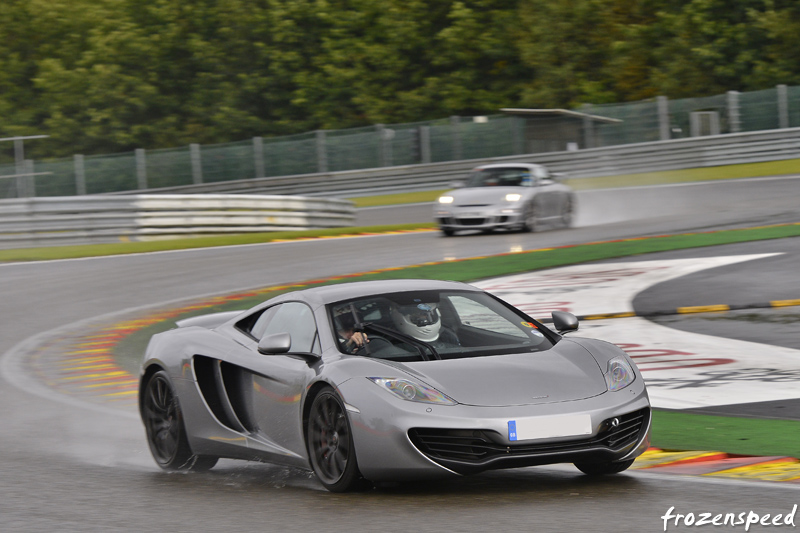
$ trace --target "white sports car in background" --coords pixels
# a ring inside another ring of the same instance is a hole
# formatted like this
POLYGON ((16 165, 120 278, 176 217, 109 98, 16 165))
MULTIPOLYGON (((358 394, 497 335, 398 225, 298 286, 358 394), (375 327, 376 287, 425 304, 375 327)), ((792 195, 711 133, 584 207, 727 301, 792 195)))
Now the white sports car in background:
POLYGON ((546 225, 560 227, 570 227, 575 206, 574 192, 567 185, 558 182, 543 165, 518 163, 504 163, 480 166, 474 169, 465 184, 440 196, 434 208, 434 217, 444 235, 450 236, 459 230, 479 230, 488 232, 497 229, 515 229, 523 231, 538 231, 546 225))

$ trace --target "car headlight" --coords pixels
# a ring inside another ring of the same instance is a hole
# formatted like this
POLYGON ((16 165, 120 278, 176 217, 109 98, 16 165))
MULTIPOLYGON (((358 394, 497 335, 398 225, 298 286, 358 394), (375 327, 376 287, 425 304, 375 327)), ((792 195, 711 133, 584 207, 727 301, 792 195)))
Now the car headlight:
POLYGON ((444 195, 446 196, 440 196, 437 201, 441 204, 449 204, 453 203, 454 199, 452 196, 448 196, 444 195))
POLYGON ((620 356, 608 360, 607 371, 604 375, 609 391, 618 391, 630 385, 635 379, 635 375, 631 366, 624 357, 620 356))
POLYGON ((510 193, 505 196, 505 200, 509 202, 516 202, 520 200, 522 196, 520 195, 522 194, 514 193, 510 193))
POLYGON ((406 379, 390 378, 370 377, 369 379, 377 385, 393 394, 401 399, 415 402, 446 405, 456 405, 456 402, 442 393, 434 389, 406 379))

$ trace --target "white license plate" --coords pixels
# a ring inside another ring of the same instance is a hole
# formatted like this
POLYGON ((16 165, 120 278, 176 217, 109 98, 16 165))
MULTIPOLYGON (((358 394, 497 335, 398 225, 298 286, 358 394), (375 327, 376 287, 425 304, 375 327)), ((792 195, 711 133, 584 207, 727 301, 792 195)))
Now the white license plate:
POLYGON ((512 420, 508 422, 508 433, 510 441, 539 439, 588 435, 592 434, 591 417, 587 414, 579 414, 575 415, 567 415, 531 418, 512 420))

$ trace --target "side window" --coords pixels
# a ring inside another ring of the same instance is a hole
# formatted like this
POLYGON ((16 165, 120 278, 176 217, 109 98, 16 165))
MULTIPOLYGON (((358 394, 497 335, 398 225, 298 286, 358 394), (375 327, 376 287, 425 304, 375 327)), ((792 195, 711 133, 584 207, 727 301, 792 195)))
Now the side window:
POLYGON ((307 305, 297 302, 287 302, 273 307, 264 312, 252 328, 251 333, 257 340, 265 336, 276 333, 290 333, 292 342, 291 347, 291 352, 306 352, 319 353, 319 347, 316 324, 311 310, 307 305))
POLYGON ((535 167, 535 175, 537 176, 539 185, 543 186, 546 185, 550 185, 554 183, 554 182, 547 168, 543 166, 535 167))
POLYGON ((478 302, 466 297, 458 296, 451 296, 450 300, 455 310, 459 316, 461 323, 471 327, 521 338, 526 339, 527 335, 512 323, 492 310, 478 302))

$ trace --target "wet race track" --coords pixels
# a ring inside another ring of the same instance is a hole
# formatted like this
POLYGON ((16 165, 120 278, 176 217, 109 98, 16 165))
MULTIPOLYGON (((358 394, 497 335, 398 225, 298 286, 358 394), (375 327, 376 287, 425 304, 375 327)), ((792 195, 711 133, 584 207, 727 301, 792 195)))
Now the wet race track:
MULTIPOLYGON (((446 239, 436 232, 252 246, 44 263, 0 265, 0 347, 3 375, 0 391, 0 527, 1 531, 374 531, 418 529, 452 531, 663 531, 662 515, 672 506, 679 513, 788 513, 800 500, 800 484, 759 482, 662 475, 632 470, 617 476, 591 480, 569 465, 491 472, 455 481, 384 486, 368 492, 342 495, 327 493, 308 472, 225 460, 206 474, 164 474, 152 462, 136 412, 111 405, 89 404, 59 394, 43 380, 19 369, 18 357, 53 339, 53 330, 75 331, 94 319, 137 308, 163 308, 200 296, 402 265, 628 237, 800 222, 800 179, 763 179, 657 188, 581 193, 576 228, 533 234, 464 235, 446 239)), ((796 265, 800 259, 800 239, 794 238, 666 253, 637 258, 643 260, 777 253, 784 255, 700 272, 658 284, 638 295, 632 304, 638 310, 758 300, 800 299, 796 265)), ((707 316, 658 319, 672 329, 797 348, 798 307, 707 316)), ((430 221, 430 205, 361 211, 359 223, 430 221)), ((791 531, 791 525, 771 529, 791 531)))

